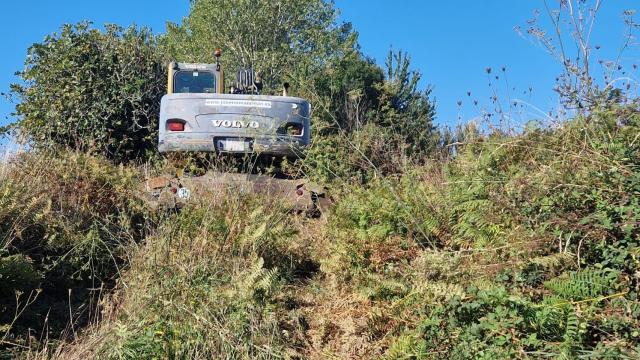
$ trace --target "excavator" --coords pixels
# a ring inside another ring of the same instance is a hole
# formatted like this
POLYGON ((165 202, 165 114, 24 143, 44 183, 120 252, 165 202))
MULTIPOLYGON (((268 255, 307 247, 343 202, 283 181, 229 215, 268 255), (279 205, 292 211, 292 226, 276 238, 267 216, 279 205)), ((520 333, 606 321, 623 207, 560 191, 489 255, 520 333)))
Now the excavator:
POLYGON ((311 106, 307 100, 288 96, 288 84, 284 85, 283 96, 270 96, 260 94, 263 87, 261 77, 252 70, 240 69, 236 75, 236 80, 232 85, 228 94, 224 90, 224 72, 219 61, 221 52, 216 50, 216 64, 191 64, 172 62, 168 69, 168 91, 161 101, 159 132, 159 152, 191 151, 204 152, 253 153, 277 156, 299 157, 310 143, 310 118, 311 106))
MULTIPOLYGON (((262 95, 263 86, 260 74, 251 69, 238 69, 235 80, 226 93, 223 67, 220 62, 221 50, 217 49, 214 54, 216 60, 215 64, 200 64, 173 62, 169 64, 167 94, 162 97, 160 111, 158 149, 160 153, 211 153, 250 157, 268 156, 279 158, 301 158, 310 144, 311 126, 311 104, 305 99, 288 96, 289 85, 284 83, 281 96, 262 95)), ((324 202, 325 193, 324 189, 303 179, 292 179, 260 174, 207 171, 204 175, 190 176, 179 170, 175 175, 147 178, 144 189, 154 205, 165 207, 181 207, 199 194, 219 190, 229 190, 250 193, 258 193, 281 198, 296 212, 317 213, 324 202)))

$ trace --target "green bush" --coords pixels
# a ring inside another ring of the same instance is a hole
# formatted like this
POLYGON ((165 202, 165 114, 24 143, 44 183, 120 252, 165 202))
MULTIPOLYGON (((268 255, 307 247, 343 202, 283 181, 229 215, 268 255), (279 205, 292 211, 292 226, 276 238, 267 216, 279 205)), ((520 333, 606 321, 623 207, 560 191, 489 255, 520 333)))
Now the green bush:
POLYGON ((635 317, 638 306, 638 259, 639 237, 637 193, 640 156, 637 138, 640 116, 637 108, 631 106, 610 109, 568 122, 559 130, 532 130, 517 136, 477 134, 455 149, 455 157, 435 167, 410 167, 399 176, 376 179, 363 186, 347 186, 329 218, 328 233, 332 240, 330 256, 322 260, 322 269, 342 286, 351 287, 353 292, 388 307, 381 316, 398 320, 399 324, 385 332, 390 341, 387 358, 439 358, 443 354, 455 359, 488 358, 521 358, 548 356, 596 358, 610 356, 629 358, 637 357, 640 334, 632 329, 640 325, 635 317))
POLYGON ((404 154, 402 139, 387 128, 372 124, 368 124, 352 134, 336 134, 317 137, 301 163, 303 171, 307 176, 323 183, 332 184, 338 183, 363 184, 377 177, 401 172, 403 167, 409 160, 404 154))
POLYGON ((58 33, 47 36, 44 42, 35 44, 30 47, 24 70, 18 73, 24 83, 12 85, 12 92, 20 99, 16 109, 18 120, 15 125, 20 133, 37 149, 50 149, 62 146, 82 151, 96 153, 117 161, 127 161, 145 156, 147 151, 155 151, 159 111, 159 101, 165 90, 166 77, 153 35, 146 29, 139 30, 133 27, 126 29, 113 25, 107 25, 104 31, 91 29, 89 22, 75 25, 64 25, 58 33))
POLYGON ((20 254, 14 254, 16 255, 4 256, 0 256, 0 293, 5 297, 10 298, 15 295, 15 292, 22 292, 31 290, 38 285, 41 276, 35 269, 32 263, 32 260, 25 256, 20 254))

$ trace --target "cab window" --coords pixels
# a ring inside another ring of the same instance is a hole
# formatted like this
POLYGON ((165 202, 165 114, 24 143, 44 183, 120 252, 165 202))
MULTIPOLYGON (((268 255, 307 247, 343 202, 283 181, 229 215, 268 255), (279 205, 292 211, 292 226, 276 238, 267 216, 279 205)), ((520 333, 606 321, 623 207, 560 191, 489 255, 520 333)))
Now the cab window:
POLYGON ((188 71, 182 70, 175 73, 174 78, 174 93, 215 93, 216 85, 216 80, 214 74, 209 71, 188 71))

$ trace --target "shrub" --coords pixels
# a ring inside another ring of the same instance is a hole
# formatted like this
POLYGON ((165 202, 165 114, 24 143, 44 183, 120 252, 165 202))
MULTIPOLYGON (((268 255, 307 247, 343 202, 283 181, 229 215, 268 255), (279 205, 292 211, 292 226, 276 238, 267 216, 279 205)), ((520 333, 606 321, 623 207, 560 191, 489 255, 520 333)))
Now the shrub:
POLYGON ((39 336, 57 338, 70 321, 74 325, 84 324, 95 314, 98 297, 113 285, 114 279, 126 264, 127 248, 142 238, 146 231, 145 207, 136 196, 138 177, 131 169, 114 166, 105 160, 78 153, 66 152, 47 154, 34 152, 15 156, 6 166, 0 178, 0 290, 3 295, 0 301, 0 324, 12 324, 0 339, 12 338, 12 343, 22 344, 30 339, 24 337, 26 329, 44 329, 48 332, 39 336))
POLYGON ((342 289, 348 289, 383 308, 380 318, 395 319, 377 336, 389 339, 388 358, 439 358, 443 354, 455 359, 486 358, 523 358, 547 354, 568 358, 617 356, 632 358, 637 355, 639 335, 631 329, 640 325, 635 318, 638 292, 638 207, 634 196, 638 191, 638 109, 632 105, 594 113, 588 118, 578 118, 555 130, 537 129, 514 137, 499 133, 488 135, 477 133, 464 144, 457 146, 454 158, 433 167, 411 167, 398 175, 375 179, 362 186, 346 186, 329 220, 328 233, 332 240, 330 255, 321 260, 323 271, 342 289))
POLYGON ((106 319, 83 338, 92 342, 73 347, 63 357, 88 356, 111 359, 163 358, 280 358, 296 348, 291 343, 297 331, 282 332, 283 323, 297 323, 298 316, 285 310, 289 301, 282 293, 283 288, 296 282, 308 265, 308 255, 305 248, 290 244, 296 232, 284 206, 270 199, 242 196, 233 190, 206 193, 177 213, 169 214, 145 244, 137 249, 129 248, 128 253, 133 257, 132 268, 120 279, 118 288, 106 310, 106 319))
POLYGON ((36 149, 50 149, 62 146, 81 151, 96 153, 117 161, 128 161, 142 156, 155 149, 160 98, 164 92, 166 80, 154 37, 149 30, 131 27, 126 30, 114 25, 107 25, 104 32, 90 28, 89 22, 75 25, 66 25, 61 28, 60 33, 47 36, 44 42, 30 46, 24 70, 18 73, 24 84, 12 85, 12 92, 20 99, 16 111, 18 118, 16 125, 21 135, 27 138, 36 149))

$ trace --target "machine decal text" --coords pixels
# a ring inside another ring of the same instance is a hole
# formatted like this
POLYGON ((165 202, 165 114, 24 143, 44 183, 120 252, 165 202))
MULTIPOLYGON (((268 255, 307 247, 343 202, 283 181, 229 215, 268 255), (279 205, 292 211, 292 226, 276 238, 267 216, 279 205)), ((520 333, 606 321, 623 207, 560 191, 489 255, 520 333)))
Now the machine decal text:
POLYGON ((273 104, 269 101, 242 100, 217 99, 210 99, 206 101, 206 106, 216 106, 239 107, 243 107, 264 108, 271 108, 273 104))
POLYGON ((238 128, 257 128, 261 125, 256 121, 250 121, 228 120, 213 120, 213 124, 215 127, 238 128))

